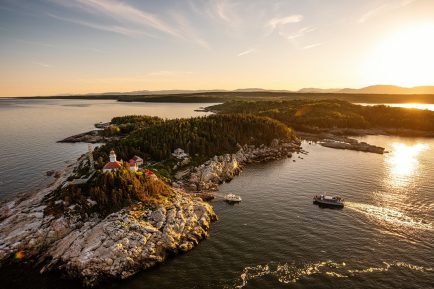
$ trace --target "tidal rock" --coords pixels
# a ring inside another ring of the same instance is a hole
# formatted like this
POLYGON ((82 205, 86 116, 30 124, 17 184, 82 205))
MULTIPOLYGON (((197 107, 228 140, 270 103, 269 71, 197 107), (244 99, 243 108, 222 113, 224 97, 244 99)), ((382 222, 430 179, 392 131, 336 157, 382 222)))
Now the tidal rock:
POLYGON ((349 139, 350 141, 343 142, 341 141, 328 140, 320 143, 322 146, 331 148, 340 149, 352 150, 366 152, 381 154, 383 154, 385 150, 385 148, 373 145, 368 144, 365 142, 357 142, 359 141, 353 139, 349 139))

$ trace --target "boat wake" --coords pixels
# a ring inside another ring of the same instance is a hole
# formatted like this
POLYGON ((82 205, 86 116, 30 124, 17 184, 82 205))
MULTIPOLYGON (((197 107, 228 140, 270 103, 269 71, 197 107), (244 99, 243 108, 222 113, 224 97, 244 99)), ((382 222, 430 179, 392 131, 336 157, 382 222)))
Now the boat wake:
POLYGON ((403 212, 392 208, 383 207, 367 204, 350 202, 346 202, 346 208, 348 208, 363 214, 368 217, 371 221, 382 223, 395 228, 403 227, 408 228, 421 230, 434 231, 434 227, 432 223, 426 220, 421 218, 413 217, 407 215, 403 212))
POLYGON ((329 260, 298 266, 294 263, 271 263, 244 268, 238 280, 232 285, 224 288, 233 288, 240 289, 247 286, 248 282, 265 276, 270 277, 274 277, 278 282, 283 284, 296 283, 301 279, 313 275, 321 275, 333 278, 348 278, 362 274, 377 272, 386 272, 393 268, 400 268, 422 272, 434 272, 434 268, 419 266, 397 261, 391 263, 383 262, 382 266, 362 268, 349 269, 346 263, 337 263, 329 260))

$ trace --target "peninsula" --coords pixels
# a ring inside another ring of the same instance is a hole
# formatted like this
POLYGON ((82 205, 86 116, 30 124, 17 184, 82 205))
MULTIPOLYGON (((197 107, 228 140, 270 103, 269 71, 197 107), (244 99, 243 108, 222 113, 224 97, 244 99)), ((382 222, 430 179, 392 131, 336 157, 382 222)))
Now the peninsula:
POLYGON ((211 223, 217 219, 212 206, 201 199, 205 191, 217 189, 218 184, 232 179, 248 163, 291 157, 293 152, 301 150, 300 143, 293 131, 281 122, 269 118, 235 114, 183 119, 167 120, 144 116, 130 116, 115 118, 103 132, 109 137, 116 137, 79 158, 76 163, 57 173, 58 178, 52 185, 31 195, 8 202, 1 207, 0 220, 0 261, 3 267, 24 258, 35 265, 42 273, 49 271, 59 271, 68 277, 81 280, 85 286, 93 286, 107 279, 124 279, 142 270, 164 261, 168 256, 190 250, 208 235, 211 223))

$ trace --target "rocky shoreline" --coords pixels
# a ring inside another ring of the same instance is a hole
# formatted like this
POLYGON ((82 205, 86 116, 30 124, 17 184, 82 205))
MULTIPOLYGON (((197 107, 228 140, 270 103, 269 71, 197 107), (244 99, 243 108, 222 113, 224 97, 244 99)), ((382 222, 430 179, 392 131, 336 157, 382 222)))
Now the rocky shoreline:
POLYGON ((310 134, 312 133, 300 133, 299 131, 298 135, 303 139, 307 141, 317 142, 322 146, 335 149, 342 149, 358 151, 372 153, 380 154, 387 153, 383 147, 372 145, 365 142, 361 142, 356 139, 352 138, 342 135, 337 135, 330 133, 310 134))
POLYGON ((102 135, 102 130, 92 130, 90 131, 71 136, 66 138, 59 141, 57 142, 62 143, 75 143, 79 142, 92 143, 106 143, 113 140, 120 139, 120 137, 107 137, 102 135))
POLYGON ((275 139, 270 146, 263 146, 258 147, 245 145, 238 147, 238 151, 233 154, 225 154, 220 156, 216 156, 199 166, 195 167, 179 172, 175 176, 176 181, 171 184, 175 187, 180 187, 190 192, 214 191, 218 189, 218 185, 224 182, 228 182, 241 172, 242 168, 246 165, 250 163, 271 161, 291 157, 293 153, 302 151, 300 141, 290 142, 283 142, 275 139))
MULTIPOLYGON (((4 264, 20 256, 36 264, 41 273, 49 271, 61 271, 68 277, 81 280, 83 285, 92 287, 107 279, 124 279, 164 261, 169 255, 188 251, 208 236, 211 222, 215 221, 217 217, 211 205, 200 198, 197 192, 217 189, 218 184, 230 180, 239 173, 245 164, 291 157, 293 152, 301 151, 300 142, 280 142, 276 140, 269 146, 239 146, 237 153, 216 156, 201 165, 178 174, 173 186, 174 193, 169 200, 160 204, 146 204, 138 203, 104 217, 92 213, 84 218, 74 210, 74 206, 69 207, 62 215, 56 217, 45 213, 46 205, 44 201, 56 188, 64 183, 74 170, 73 164, 62 171, 52 185, 32 195, 3 204, 0 209, 0 264, 4 264)), ((95 202, 89 199, 89 207, 95 202)))
MULTIPOLYGON (((169 201, 159 204, 146 204, 138 203, 104 217, 93 214, 85 218, 75 213, 73 205, 58 218, 45 213, 46 206, 44 200, 73 173, 74 166, 69 166, 52 185, 31 195, 5 203, 0 207, 0 263, 6 266, 9 261, 19 262, 21 258, 37 265, 41 273, 53 270, 62 271, 67 277, 81 279, 84 286, 93 286, 106 279, 124 279, 142 270, 162 262, 171 254, 188 251, 209 235, 210 224, 218 218, 211 205, 192 195, 179 190, 175 190, 169 201)), ((88 200, 91 206, 94 201, 88 200)))

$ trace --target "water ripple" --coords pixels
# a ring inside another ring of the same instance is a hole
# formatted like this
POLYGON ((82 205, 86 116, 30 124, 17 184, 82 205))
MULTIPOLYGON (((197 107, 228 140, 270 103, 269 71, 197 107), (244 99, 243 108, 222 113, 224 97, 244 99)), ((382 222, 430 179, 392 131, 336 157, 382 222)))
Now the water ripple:
POLYGON ((227 288, 235 288, 240 289, 246 287, 250 281, 266 276, 274 277, 278 282, 284 284, 295 283, 302 279, 312 275, 325 275, 331 278, 349 278, 357 275, 378 272, 386 272, 393 268, 402 268, 408 270, 426 273, 434 272, 434 268, 415 265, 400 261, 388 262, 383 261, 381 266, 375 266, 369 267, 348 269, 349 265, 344 262, 339 263, 328 260, 301 265, 298 265, 294 263, 275 263, 271 262, 266 264, 245 267, 239 277, 234 284, 224 287, 227 288))
POLYGON ((391 208, 360 203, 350 202, 346 202, 346 207, 361 213, 367 216, 371 219, 378 222, 383 223, 391 224, 395 227, 403 227, 422 230, 434 231, 434 228, 432 223, 424 219, 416 217, 409 216, 405 213, 396 209, 391 208))

